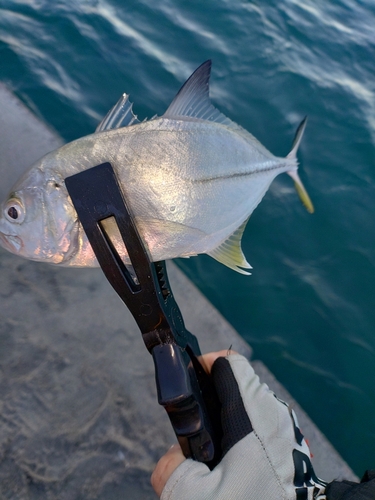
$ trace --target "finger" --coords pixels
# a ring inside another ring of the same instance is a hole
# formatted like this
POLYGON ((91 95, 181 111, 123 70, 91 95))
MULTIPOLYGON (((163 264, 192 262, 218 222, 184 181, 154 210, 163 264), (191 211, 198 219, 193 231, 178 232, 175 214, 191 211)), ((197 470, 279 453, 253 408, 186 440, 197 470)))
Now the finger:
POLYGON ((217 358, 221 357, 225 357, 229 354, 237 354, 237 352, 232 350, 222 350, 220 351, 207 353, 199 357, 199 359, 202 365, 205 369, 207 373, 211 373, 212 364, 213 365, 217 358))
POLYGON ((151 477, 151 483, 157 495, 160 497, 161 494, 167 481, 176 468, 186 459, 182 452, 180 445, 176 442, 168 451, 158 462, 151 477))
MULTIPOLYGON (((244 404, 237 380, 232 370, 230 362, 228 358, 218 357, 213 365, 211 374, 221 405, 221 421, 223 433, 222 446, 222 452, 223 456, 238 442, 253 431, 253 427, 244 404)), ((245 360, 249 367, 249 363, 245 360)))

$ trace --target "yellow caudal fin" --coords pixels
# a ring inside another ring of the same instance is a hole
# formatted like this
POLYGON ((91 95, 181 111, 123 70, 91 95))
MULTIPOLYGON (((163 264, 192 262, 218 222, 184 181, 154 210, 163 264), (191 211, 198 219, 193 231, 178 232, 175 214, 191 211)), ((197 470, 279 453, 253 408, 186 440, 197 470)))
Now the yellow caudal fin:
POLYGON ((287 172, 294 181, 294 184, 298 195, 301 201, 309 213, 314 213, 314 207, 310 198, 300 179, 298 174, 296 170, 292 171, 287 172))
MULTIPOLYGON (((296 190, 299 197, 305 207, 309 213, 314 213, 314 207, 310 198, 305 188, 304 187, 296 169, 294 169, 287 172, 294 181, 296 190)), ((302 121, 297 129, 293 143, 292 148, 290 152, 287 156, 287 158, 296 161, 296 166, 298 165, 297 160, 297 151, 301 141, 306 126, 307 118, 306 116, 302 121)))
POLYGON ((241 241, 244 230, 249 219, 246 219, 236 231, 226 240, 222 244, 212 251, 208 253, 214 259, 228 267, 244 275, 250 275, 250 273, 240 268, 251 269, 252 267, 247 261, 242 251, 241 245, 241 241))

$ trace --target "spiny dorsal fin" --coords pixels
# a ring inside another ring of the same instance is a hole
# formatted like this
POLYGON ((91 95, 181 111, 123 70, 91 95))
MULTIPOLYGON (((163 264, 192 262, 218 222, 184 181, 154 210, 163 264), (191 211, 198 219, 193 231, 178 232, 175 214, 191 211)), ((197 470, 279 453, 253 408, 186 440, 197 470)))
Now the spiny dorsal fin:
POLYGON ((230 268, 242 274, 247 275, 252 274, 240 268, 252 269, 251 265, 247 261, 241 249, 241 240, 247 223, 249 219, 248 217, 241 225, 231 236, 218 247, 212 251, 208 253, 211 257, 230 268))
POLYGON ((191 117, 206 120, 213 121, 238 128, 233 122, 212 105, 209 96, 209 82, 211 70, 211 60, 208 60, 198 67, 183 85, 164 114, 163 116, 168 118, 182 116, 191 117))
POLYGON ((129 126, 134 124, 139 123, 137 116, 135 116, 132 110, 132 104, 129 100, 129 96, 125 92, 115 105, 106 115, 96 128, 95 132, 100 132, 117 128, 129 126))

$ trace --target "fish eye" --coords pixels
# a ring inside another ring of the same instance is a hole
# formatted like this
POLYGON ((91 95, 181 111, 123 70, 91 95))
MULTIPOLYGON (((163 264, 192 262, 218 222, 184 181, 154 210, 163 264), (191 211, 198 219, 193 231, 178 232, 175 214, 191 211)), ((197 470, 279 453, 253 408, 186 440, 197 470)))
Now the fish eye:
POLYGON ((8 209, 8 213, 9 217, 11 217, 13 219, 17 219, 18 217, 18 213, 17 209, 13 206, 8 209))
POLYGON ((11 222, 22 223, 24 219, 25 215, 24 207, 22 205, 18 200, 14 199, 10 199, 7 203, 4 210, 6 219, 11 222))

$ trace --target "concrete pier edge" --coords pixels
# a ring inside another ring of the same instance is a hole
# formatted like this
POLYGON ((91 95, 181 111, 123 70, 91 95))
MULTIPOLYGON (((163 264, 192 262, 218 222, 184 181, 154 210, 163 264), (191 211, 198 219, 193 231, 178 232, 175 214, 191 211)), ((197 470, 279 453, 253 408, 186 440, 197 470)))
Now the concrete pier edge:
MULTIPOLYGON (((2 422, 0 426, 0 495, 7 491, 7 498, 74 498, 67 492, 74 491, 89 498, 119 498, 126 492, 129 498, 155 498, 147 479, 155 461, 173 440, 166 414, 157 407, 152 365, 133 320, 124 310, 99 270, 61 269, 44 264, 25 261, 0 249, 1 317, 0 341, 3 345, 0 359, 0 411, 2 422), (77 403, 85 397, 89 398, 84 406, 77 403), (66 382, 65 386, 58 386, 63 377, 66 382), (40 453, 35 451, 40 442, 40 453), (152 430, 148 425, 152 419, 152 430)), ((44 123, 37 118, 12 92, 0 84, 0 162, 1 182, 0 193, 2 199, 21 174, 38 158, 62 144, 62 140, 44 123)), ((169 262, 168 267, 172 288, 183 313, 188 329, 197 335, 203 352, 232 347, 251 359, 251 348, 175 265, 169 262)), ((261 361, 256 360, 251 362, 260 377, 279 397, 293 406, 304 434, 308 439, 313 455, 313 463, 316 473, 325 480, 342 479, 357 480, 356 476, 321 432, 261 361)))

